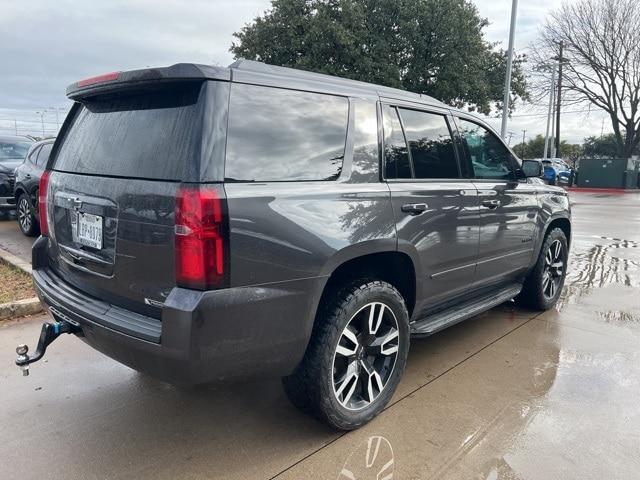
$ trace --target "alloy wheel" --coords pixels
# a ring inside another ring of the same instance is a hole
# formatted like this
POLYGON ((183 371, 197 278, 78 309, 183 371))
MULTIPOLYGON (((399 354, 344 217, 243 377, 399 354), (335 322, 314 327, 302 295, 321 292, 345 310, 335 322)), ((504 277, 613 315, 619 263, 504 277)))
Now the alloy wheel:
POLYGON ((338 341, 333 359, 333 393, 340 404, 345 408, 351 410, 359 410, 365 408, 378 398, 386 386, 393 372, 399 349, 399 336, 398 323, 395 315, 389 306, 380 302, 372 302, 364 306, 353 315, 345 327, 338 341))
POLYGON ((23 231, 27 232, 30 230, 32 222, 31 211, 30 206, 26 198, 22 197, 20 201, 18 207, 18 220, 23 231))
POLYGON ((555 240, 550 246, 545 255, 545 259, 544 268, 542 276, 542 288, 545 298, 549 299, 553 299, 556 295, 562 281, 564 273, 564 260, 562 243, 558 240, 555 240))

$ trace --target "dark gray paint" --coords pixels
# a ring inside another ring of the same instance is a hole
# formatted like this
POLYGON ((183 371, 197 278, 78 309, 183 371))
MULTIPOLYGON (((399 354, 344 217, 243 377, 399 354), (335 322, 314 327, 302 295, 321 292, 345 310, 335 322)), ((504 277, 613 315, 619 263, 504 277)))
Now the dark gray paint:
MULTIPOLYGON (((205 121, 202 126, 203 147, 192 176, 182 181, 211 182, 223 179, 229 88, 224 79, 344 96, 349 99, 349 119, 343 167, 338 180, 295 182, 225 182, 230 232, 230 288, 206 292, 175 288, 173 234, 176 182, 108 178, 54 172, 51 177, 55 220, 51 239, 38 239, 33 252, 34 269, 54 274, 65 288, 74 288, 122 310, 126 309, 162 322, 159 344, 119 332, 118 326, 84 317, 69 304, 63 308, 85 328, 85 340, 97 349, 133 367, 174 382, 195 383, 231 376, 262 373, 289 374, 301 360, 312 331, 318 301, 329 276, 344 263, 371 253, 400 252, 410 258, 416 273, 416 306, 412 321, 426 332, 435 329, 426 314, 440 308, 437 319, 463 317, 443 314, 443 308, 461 306, 464 298, 485 292, 487 284, 495 284, 495 291, 514 291, 536 258, 549 222, 570 217, 567 196, 562 190, 522 180, 475 182, 464 154, 456 149, 464 179, 385 181, 381 175, 382 132, 377 102, 456 115, 460 113, 428 97, 343 79, 244 62, 228 70, 181 66, 125 73, 118 82, 81 89, 70 87, 70 97, 81 101, 84 95, 172 80, 172 70, 178 79, 208 78, 205 121), (71 195, 83 198, 85 211, 106 217, 108 236, 100 263, 85 259, 80 264, 61 247, 67 246, 64 199, 71 195), (421 215, 408 215, 402 206, 416 203, 427 204, 421 215), (499 197, 501 206, 492 212, 483 208, 483 199, 499 197), (163 309, 145 304, 145 298, 165 303, 163 309)), ((466 313, 490 306, 489 301, 475 301, 466 313)), ((41 296, 58 287, 36 282, 41 296)), ((455 122, 451 122, 455 143, 459 146, 455 122)), ((69 133, 67 119, 60 138, 69 133)), ((53 158, 59 149, 60 139, 54 147, 53 158)), ((514 167, 520 166, 514 154, 514 167)))

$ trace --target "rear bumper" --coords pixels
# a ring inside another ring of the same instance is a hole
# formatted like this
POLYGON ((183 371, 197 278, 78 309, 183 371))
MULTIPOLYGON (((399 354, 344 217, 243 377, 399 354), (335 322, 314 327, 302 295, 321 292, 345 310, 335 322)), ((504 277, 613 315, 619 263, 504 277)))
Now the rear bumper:
POLYGON ((174 288, 164 304, 161 319, 146 317, 88 296, 68 284, 46 265, 44 251, 48 239, 40 237, 33 246, 33 277, 38 295, 54 318, 78 324, 82 329, 82 339, 95 349, 124 364, 164 381, 176 384, 197 384, 238 377, 283 376, 292 372, 302 358, 311 333, 316 306, 325 278, 308 279, 253 287, 243 287, 204 292, 178 288, 174 288))

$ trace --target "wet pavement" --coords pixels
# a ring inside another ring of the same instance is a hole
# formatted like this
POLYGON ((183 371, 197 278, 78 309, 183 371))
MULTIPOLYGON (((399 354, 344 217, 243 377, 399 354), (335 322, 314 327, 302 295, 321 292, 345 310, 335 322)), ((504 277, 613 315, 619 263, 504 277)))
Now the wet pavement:
POLYGON ((426 339, 413 341, 406 374, 391 404, 377 419, 354 433, 336 433, 296 411, 285 399, 277 380, 186 390, 159 383, 104 357, 69 335, 52 344, 45 360, 33 366, 31 376, 23 378, 12 364, 15 344, 36 339, 42 318, 0 325, 0 477, 64 479, 122 478, 329 479, 564 479, 639 478, 640 466, 640 211, 640 195, 573 194, 574 232, 568 281, 557 309, 542 314, 504 305, 426 339))
POLYGON ((6 250, 24 260, 31 262, 31 247, 35 239, 35 238, 24 236, 19 229, 17 221, 13 215, 2 214, 0 217, 0 248, 6 250))

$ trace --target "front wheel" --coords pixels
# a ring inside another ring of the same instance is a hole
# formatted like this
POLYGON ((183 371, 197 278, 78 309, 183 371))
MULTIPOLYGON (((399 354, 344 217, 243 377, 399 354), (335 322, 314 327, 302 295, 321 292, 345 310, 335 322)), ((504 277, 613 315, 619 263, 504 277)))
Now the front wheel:
POLYGON ((304 359, 292 375, 283 379, 284 388, 292 403, 337 429, 352 430, 366 423, 381 412, 392 396, 404 371, 409 345, 408 313, 403 298, 393 286, 383 281, 356 282, 345 288, 329 301, 320 314, 304 359))
POLYGON ((39 234, 39 227, 37 219, 34 214, 34 210, 26 193, 22 193, 18 199, 17 208, 17 218, 19 227, 22 233, 27 236, 35 236, 39 234))
POLYGON ((526 278, 521 292, 517 299, 522 305, 539 310, 547 310, 553 307, 559 298, 565 280, 568 256, 568 242, 563 230, 559 228, 553 228, 545 238, 537 261, 533 269, 526 278))

